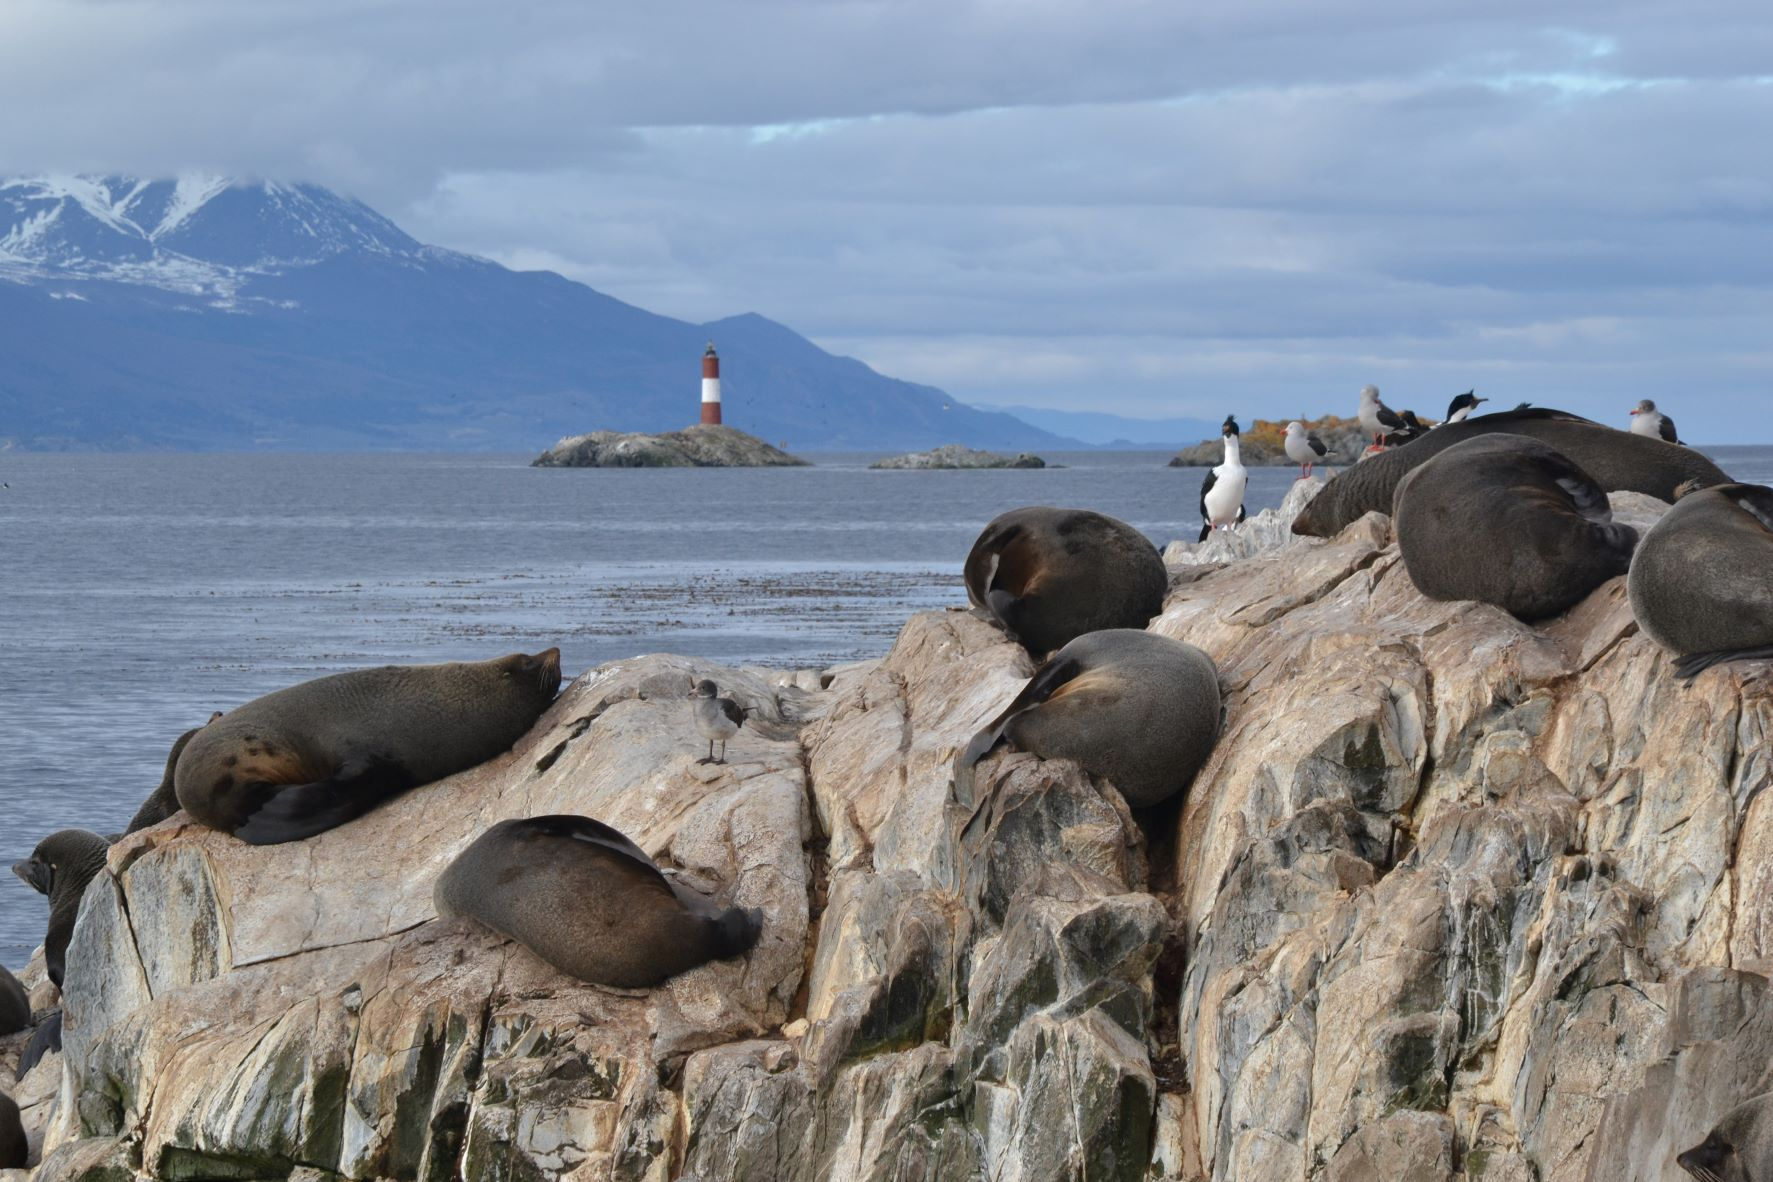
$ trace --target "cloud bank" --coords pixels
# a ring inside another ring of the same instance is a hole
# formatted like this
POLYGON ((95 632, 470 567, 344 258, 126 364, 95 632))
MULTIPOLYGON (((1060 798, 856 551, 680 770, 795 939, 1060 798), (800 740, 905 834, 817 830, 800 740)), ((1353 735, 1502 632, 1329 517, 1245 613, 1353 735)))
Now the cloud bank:
POLYGON ((1471 385, 1505 403, 1529 398, 1620 423, 1637 397, 1657 397, 1695 440, 1773 440, 1773 156, 1759 146, 1773 120, 1773 11, 1754 3, 1499 3, 1451 8, 1380 0, 1204 6, 1156 2, 670 2, 642 5, 446 0, 9 0, 0 19, 0 159, 8 170, 169 172, 184 168, 317 180, 365 198, 420 238, 526 267, 552 268, 651 309, 699 321, 756 309, 897 376, 942 386, 964 400, 1209 418, 1348 410, 1365 381, 1428 414, 1471 385))

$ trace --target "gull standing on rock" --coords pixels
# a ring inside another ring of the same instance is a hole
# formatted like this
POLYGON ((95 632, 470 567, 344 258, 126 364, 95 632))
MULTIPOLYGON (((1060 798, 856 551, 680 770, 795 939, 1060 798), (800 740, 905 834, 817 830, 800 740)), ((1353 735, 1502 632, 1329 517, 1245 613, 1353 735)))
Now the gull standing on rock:
POLYGON ((1462 421, 1475 411, 1477 405, 1489 400, 1475 396, 1475 390, 1470 390, 1454 397, 1449 406, 1447 415, 1441 426, 1462 421))
POLYGON ((1284 442, 1284 451, 1290 459, 1301 465, 1301 480, 1310 477, 1312 466, 1327 457, 1327 447, 1315 433, 1308 432, 1300 421, 1292 421, 1287 424, 1284 442))
POLYGON ((1676 428, 1671 418, 1657 411, 1654 401, 1645 398, 1629 413, 1634 417, 1630 429, 1632 433, 1679 444, 1676 428))
POLYGON ((702 679, 694 684, 689 696, 695 703, 694 710, 698 729, 709 742, 709 755, 696 762, 724 764, 726 743, 738 732, 744 721, 744 712, 733 699, 719 696, 718 688, 712 680, 702 679), (721 745, 720 759, 714 758, 714 744, 717 740, 721 745))
POLYGON ((1241 462, 1239 428, 1233 416, 1228 416, 1222 427, 1224 446, 1224 462, 1209 471, 1202 485, 1200 506, 1204 524, 1198 540, 1204 542, 1215 527, 1229 528, 1245 519, 1243 496, 1247 480, 1247 470, 1241 462))
POLYGON ((1394 412, 1380 400, 1378 387, 1368 384, 1360 392, 1360 406, 1358 417, 1363 429, 1373 437, 1375 445, 1381 445, 1386 434, 1407 429, 1407 425, 1404 419, 1394 412))

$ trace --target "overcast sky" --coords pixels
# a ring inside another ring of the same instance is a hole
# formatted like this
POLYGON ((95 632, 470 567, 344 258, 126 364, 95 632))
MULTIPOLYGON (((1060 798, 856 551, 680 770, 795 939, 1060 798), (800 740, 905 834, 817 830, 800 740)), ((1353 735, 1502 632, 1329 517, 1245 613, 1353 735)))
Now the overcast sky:
POLYGON ((1698 441, 1773 440, 1773 6, 1763 1, 1425 4, 1418 0, 1252 2, 976 0, 589 3, 573 0, 0 0, 0 173, 71 170, 165 175, 187 167, 326 183, 365 199, 423 240, 573 277, 648 309, 697 321, 756 310, 893 375, 939 385, 966 401, 1212 418, 1352 411, 1360 384, 1376 381, 1392 404, 1434 413, 1470 385, 1505 404, 1525 398, 1622 424, 1637 397, 1654 397, 1698 441))

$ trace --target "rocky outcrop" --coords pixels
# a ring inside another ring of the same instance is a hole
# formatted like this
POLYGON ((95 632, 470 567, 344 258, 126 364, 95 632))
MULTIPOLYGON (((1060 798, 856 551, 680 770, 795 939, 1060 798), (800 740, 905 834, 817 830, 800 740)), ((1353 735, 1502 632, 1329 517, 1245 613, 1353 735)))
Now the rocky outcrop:
POLYGON ((878 664, 772 680, 665 656, 619 662, 581 677, 514 752, 306 843, 256 849, 172 820, 119 842, 85 899, 68 978, 65 1054, 54 1058, 43 1179, 153 1178, 1105 1179, 1567 1182, 1669 1178, 1671 1155, 1768 1079, 1773 1035, 1773 826, 1766 822, 1773 701, 1765 665, 1724 666, 1683 688, 1662 652, 1635 630, 1619 579, 1558 620, 1532 628, 1488 606, 1427 601, 1409 584, 1383 516, 1370 514, 1333 539, 1182 571, 1153 630, 1200 645, 1218 661, 1228 705, 1222 741, 1183 802, 1138 814, 1071 764, 998 751, 957 787, 953 755, 1032 673, 1023 650, 966 611, 920 613, 878 664), (704 966, 649 994, 581 986, 473 924, 431 917, 431 879, 479 829, 504 816, 586 812, 617 825, 692 887, 765 913, 763 941, 747 959, 704 966), (754 712, 722 767, 702 766, 683 691, 690 676, 711 676, 754 712))
MULTIPOLYGON (((1355 419, 1326 416, 1313 420, 1301 420, 1306 429, 1317 434, 1328 450, 1328 455, 1318 467, 1339 468, 1355 463, 1371 440, 1355 419)), ((1240 435, 1240 458, 1245 467, 1265 466, 1298 467, 1284 452, 1284 438, 1287 421, 1254 420, 1240 435)), ((1182 449, 1169 462, 1169 467, 1214 467, 1223 462, 1223 444, 1221 438, 1213 438, 1182 449)))
POLYGON ((1028 453, 1019 453, 1012 456, 950 443, 931 450, 882 459, 869 465, 873 469, 911 470, 946 469, 1003 469, 1007 468, 1038 469, 1048 466, 1042 458, 1028 453))
POLYGON ((533 467, 735 467, 804 466, 808 462, 727 425, 699 424, 682 430, 655 435, 604 431, 563 438, 532 462, 533 467))

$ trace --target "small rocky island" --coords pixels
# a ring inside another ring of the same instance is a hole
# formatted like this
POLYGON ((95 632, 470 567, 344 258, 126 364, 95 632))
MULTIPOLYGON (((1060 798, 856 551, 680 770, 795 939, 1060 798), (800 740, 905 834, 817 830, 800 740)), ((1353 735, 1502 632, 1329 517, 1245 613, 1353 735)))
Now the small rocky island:
POLYGON ((716 424, 697 424, 683 430, 658 434, 627 433, 605 430, 563 438, 532 462, 533 467, 591 467, 614 468, 807 466, 807 462, 734 427, 716 424))
MULTIPOLYGON (((1317 434, 1329 450, 1329 455, 1321 462, 1334 467, 1355 463, 1370 440, 1357 419, 1328 415, 1316 419, 1300 420, 1307 431, 1317 434)), ((1284 445, 1287 420, 1273 421, 1258 419, 1244 429, 1240 437, 1242 463, 1247 467, 1264 466, 1298 466, 1285 454, 1284 445)), ((1223 443, 1216 437, 1180 450, 1169 462, 1170 467, 1215 467, 1223 461, 1223 443)))
POLYGON ((882 459, 871 464, 870 469, 896 470, 975 469, 1040 469, 1048 466, 1042 458, 1028 453, 1021 453, 1011 456, 950 443, 931 450, 882 459))

